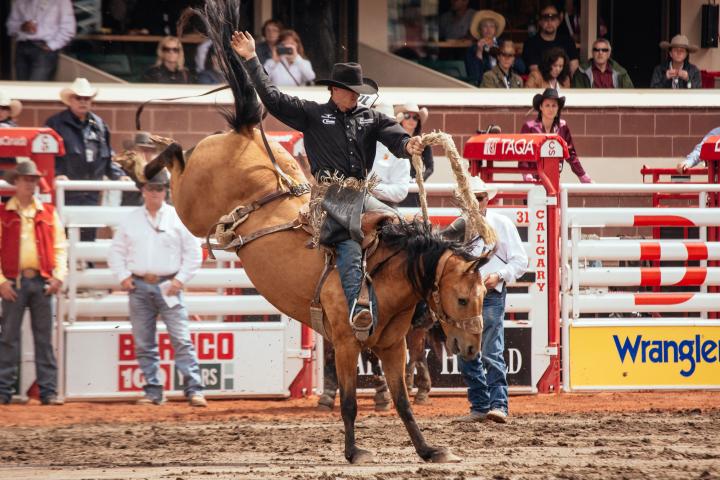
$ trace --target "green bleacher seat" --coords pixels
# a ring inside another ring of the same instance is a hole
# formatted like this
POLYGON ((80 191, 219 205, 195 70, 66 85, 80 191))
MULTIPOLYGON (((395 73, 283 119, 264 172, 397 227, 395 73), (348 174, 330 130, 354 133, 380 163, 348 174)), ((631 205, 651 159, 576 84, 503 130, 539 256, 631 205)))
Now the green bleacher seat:
POLYGON ((468 78, 466 69, 465 62, 461 60, 440 60, 422 59, 418 62, 424 66, 444 74, 458 79, 466 82, 468 78))
POLYGON ((115 76, 123 77, 131 75, 132 71, 130 65, 130 61, 127 55, 123 54, 112 54, 90 53, 80 53, 77 58, 81 61, 86 63, 115 76))

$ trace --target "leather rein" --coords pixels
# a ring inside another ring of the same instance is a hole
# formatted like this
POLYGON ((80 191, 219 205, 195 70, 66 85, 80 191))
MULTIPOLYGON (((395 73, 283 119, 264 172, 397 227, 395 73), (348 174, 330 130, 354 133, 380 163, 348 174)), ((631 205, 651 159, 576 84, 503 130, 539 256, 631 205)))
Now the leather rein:
POLYGON ((449 258, 453 255, 452 251, 448 250, 443 253, 438 262, 435 278, 431 294, 435 309, 431 308, 431 312, 441 324, 455 327, 473 334, 482 334, 482 315, 468 317, 460 319, 455 319, 451 318, 444 312, 441 301, 439 284, 449 258))

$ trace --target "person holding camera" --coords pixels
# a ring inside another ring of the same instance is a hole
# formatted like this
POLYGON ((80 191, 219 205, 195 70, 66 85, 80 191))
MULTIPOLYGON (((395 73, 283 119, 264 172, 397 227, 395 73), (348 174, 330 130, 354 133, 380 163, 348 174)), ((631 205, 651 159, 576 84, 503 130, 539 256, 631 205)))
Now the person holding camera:
POLYGON ((315 80, 316 76, 310 61, 306 59, 303 46, 299 35, 293 30, 284 30, 279 36, 277 45, 271 58, 264 63, 264 67, 272 83, 279 86, 298 86, 309 85, 315 80))

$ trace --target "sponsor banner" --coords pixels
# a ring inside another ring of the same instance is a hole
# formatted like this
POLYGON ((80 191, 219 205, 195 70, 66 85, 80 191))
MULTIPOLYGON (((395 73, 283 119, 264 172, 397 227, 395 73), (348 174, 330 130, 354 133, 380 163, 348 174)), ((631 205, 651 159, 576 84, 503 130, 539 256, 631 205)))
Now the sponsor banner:
MULTIPOLYGON (((295 331, 299 332, 299 324, 284 326, 278 322, 256 323, 240 323, 190 322, 191 337, 199 362, 201 377, 208 395, 260 395, 283 396, 288 394, 288 386, 301 366, 303 361, 287 358, 287 348, 298 348, 299 336, 295 339, 295 331)), ((128 323, 92 322, 79 322, 66 329, 66 369, 67 397, 72 398, 91 397, 95 398, 131 396, 142 390, 145 380, 136 358, 134 340, 128 323)), ((175 363, 175 357, 170 338, 163 325, 158 323, 157 346, 160 362, 159 379, 167 393, 181 395, 184 389, 184 378, 175 363)))
POLYGON ((567 147, 563 140, 555 135, 525 134, 482 134, 471 137, 466 143, 463 154, 464 158, 473 159, 500 160, 523 160, 536 161, 541 158, 567 158, 568 154, 567 147))
POLYGON ((587 387, 616 387, 705 386, 720 385, 720 326, 626 326, 576 327, 570 329, 570 380, 572 388, 587 387))
MULTIPOLYGON (((508 385, 513 386, 531 386, 531 328, 505 328, 505 347, 504 356, 508 371, 508 385)), ((462 378, 458 359, 456 355, 448 355, 444 345, 442 345, 441 356, 437 356, 428 344, 425 350, 433 387, 442 388, 452 388, 465 389, 466 387, 462 378)), ((370 364, 365 365, 359 360, 358 370, 359 374, 358 383, 359 388, 373 388, 371 378, 372 372, 370 364)))

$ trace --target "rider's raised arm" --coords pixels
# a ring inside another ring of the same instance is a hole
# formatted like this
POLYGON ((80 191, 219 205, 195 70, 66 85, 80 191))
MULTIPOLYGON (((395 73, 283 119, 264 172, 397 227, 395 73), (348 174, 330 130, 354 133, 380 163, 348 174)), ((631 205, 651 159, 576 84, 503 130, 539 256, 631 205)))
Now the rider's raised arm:
POLYGON ((243 64, 262 102, 269 112, 278 119, 287 125, 299 131, 303 131, 309 122, 305 107, 306 102, 296 97, 282 93, 270 80, 256 56, 247 60, 243 60, 243 64))

